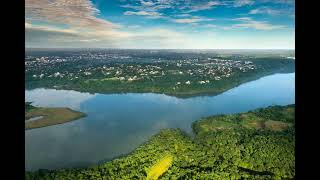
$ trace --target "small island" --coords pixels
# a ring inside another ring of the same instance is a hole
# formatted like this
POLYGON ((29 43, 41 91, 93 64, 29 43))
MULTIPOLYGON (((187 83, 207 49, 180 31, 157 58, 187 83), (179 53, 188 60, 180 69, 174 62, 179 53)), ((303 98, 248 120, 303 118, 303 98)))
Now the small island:
POLYGON ((85 116, 85 114, 81 112, 75 111, 69 108, 50 108, 38 107, 32 106, 30 102, 26 102, 25 105, 25 128, 26 130, 31 129, 44 127, 53 125, 60 124, 79 119, 80 118, 85 116))
POLYGON ((157 134, 151 137, 149 141, 141 145, 129 154, 115 159, 111 161, 85 168, 62 169, 52 170, 40 170, 33 172, 26 172, 26 179, 141 179, 295 179, 295 105, 290 105, 286 106, 274 106, 237 114, 211 116, 192 123, 194 137, 178 129, 164 129, 157 134))

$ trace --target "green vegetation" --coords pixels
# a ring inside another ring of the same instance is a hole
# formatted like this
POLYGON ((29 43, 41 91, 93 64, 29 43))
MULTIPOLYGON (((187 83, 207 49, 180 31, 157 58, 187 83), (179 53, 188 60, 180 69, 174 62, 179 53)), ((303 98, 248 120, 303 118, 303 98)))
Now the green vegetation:
POLYGON ((149 170, 147 174, 147 180, 151 180, 158 179, 161 175, 167 171, 172 164, 173 158, 174 157, 170 154, 169 154, 167 155, 166 155, 158 162, 152 166, 149 170))
POLYGON ((28 129, 39 128, 53 125, 60 124, 78 119, 85 116, 85 114, 81 112, 78 112, 68 108, 48 108, 36 107, 32 106, 30 102, 26 102, 25 105, 26 110, 25 117, 25 129, 28 129), (39 119, 33 120, 32 119, 32 118, 36 118, 39 117, 39 119))
POLYGON ((33 109, 35 109, 37 108, 31 105, 32 102, 25 102, 25 112, 28 112, 33 109))
POLYGON ((179 129, 165 129, 155 135, 147 142, 138 147, 135 151, 123 157, 98 165, 86 168, 82 168, 51 170, 39 170, 35 172, 26 172, 26 179, 140 179, 144 179, 148 178, 155 179, 194 179, 293 179, 295 176, 295 130, 294 126, 295 122, 295 105, 287 106, 275 106, 239 114, 213 116, 194 122, 192 126, 195 135, 194 139, 179 129))
POLYGON ((123 93, 132 92, 141 93, 146 92, 161 93, 173 96, 182 97, 187 97, 199 95, 213 95, 218 94, 237 86, 245 82, 255 80, 264 76, 276 73, 283 73, 294 72, 295 66, 294 60, 283 57, 243 57, 233 56, 221 57, 216 55, 194 54, 181 53, 174 56, 165 56, 166 59, 161 60, 162 56, 157 57, 157 55, 150 57, 146 53, 140 56, 129 60, 120 60, 118 58, 123 56, 116 56, 115 60, 95 59, 101 57, 92 52, 87 59, 75 53, 76 55, 69 57, 52 56, 37 58, 33 56, 26 60, 26 89, 41 88, 47 88, 71 90, 94 93, 123 93))

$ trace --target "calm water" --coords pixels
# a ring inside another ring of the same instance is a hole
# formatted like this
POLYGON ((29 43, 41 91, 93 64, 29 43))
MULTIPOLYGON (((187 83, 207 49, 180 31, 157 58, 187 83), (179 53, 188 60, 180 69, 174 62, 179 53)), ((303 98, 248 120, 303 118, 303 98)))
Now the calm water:
POLYGON ((215 114, 244 112, 252 109, 274 105, 285 105, 295 103, 295 73, 289 74, 277 74, 264 77, 258 80, 243 84, 237 87, 217 96, 206 96, 181 99, 160 94, 147 93, 137 94, 132 93, 124 94, 92 94, 73 91, 45 89, 37 89, 26 92, 26 101, 32 101, 33 105, 49 107, 69 107, 86 113, 88 116, 78 120, 63 124, 25 131, 25 164, 27 170, 35 170, 41 168, 52 169, 66 167, 71 167, 84 166, 96 163, 102 160, 109 159, 134 150, 138 145, 144 142, 151 136, 163 128, 180 128, 191 133, 191 123, 199 118, 215 114))

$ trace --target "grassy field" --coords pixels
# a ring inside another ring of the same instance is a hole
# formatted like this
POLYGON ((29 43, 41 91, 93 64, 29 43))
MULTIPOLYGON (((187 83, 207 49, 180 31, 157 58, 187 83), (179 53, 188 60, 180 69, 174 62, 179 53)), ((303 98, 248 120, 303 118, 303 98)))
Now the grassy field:
MULTIPOLYGON (((60 124, 78 119, 85 116, 85 114, 81 112, 75 111, 69 108, 52 108, 32 107, 34 108, 28 107, 30 108, 26 110, 25 117, 25 129, 31 129, 44 127, 53 125, 60 124), (39 117, 42 116, 42 118, 37 120, 29 121, 27 121, 31 118, 39 117)), ((31 106, 30 103, 29 106, 31 106)))
POLYGON ((26 180, 47 179, 220 179, 224 180, 235 179, 294 179, 295 175, 295 139, 294 116, 295 108, 293 104, 288 106, 275 106, 256 110, 240 114, 212 116, 193 123, 193 130, 196 136, 192 137, 179 129, 164 129, 149 139, 149 141, 141 145, 128 155, 97 165, 85 168, 78 168, 51 170, 39 170, 35 172, 26 172, 26 180))

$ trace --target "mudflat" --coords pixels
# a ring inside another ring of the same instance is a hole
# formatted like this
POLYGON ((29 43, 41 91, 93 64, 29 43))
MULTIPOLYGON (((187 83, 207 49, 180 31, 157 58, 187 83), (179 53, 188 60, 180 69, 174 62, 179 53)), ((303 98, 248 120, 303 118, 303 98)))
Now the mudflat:
POLYGON ((28 129, 39 128, 53 125, 60 124, 79 119, 80 118, 85 116, 85 113, 75 111, 69 108, 51 108, 35 107, 25 113, 25 127, 26 131, 28 129), (31 121, 27 119, 36 117, 40 117, 38 116, 42 116, 42 118, 35 120, 31 121))

